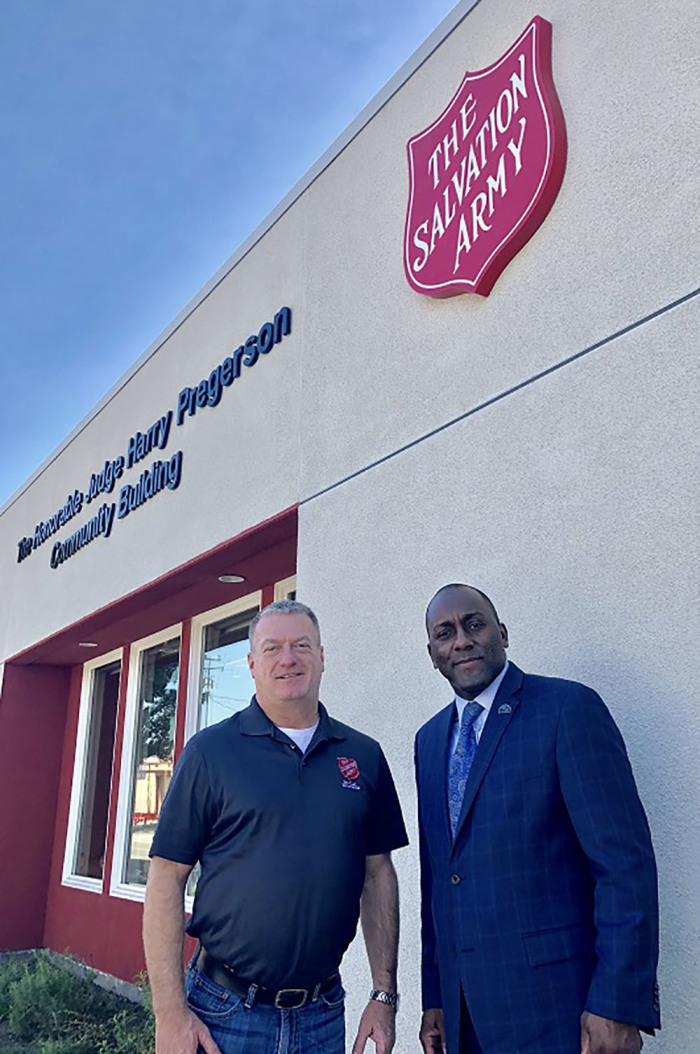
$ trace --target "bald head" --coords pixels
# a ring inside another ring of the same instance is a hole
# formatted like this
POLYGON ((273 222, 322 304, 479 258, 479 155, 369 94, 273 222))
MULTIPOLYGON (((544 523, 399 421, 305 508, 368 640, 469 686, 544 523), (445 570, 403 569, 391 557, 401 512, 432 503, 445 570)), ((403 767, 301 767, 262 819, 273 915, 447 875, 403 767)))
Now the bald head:
POLYGON ((426 631, 430 634, 430 616, 431 610, 436 602, 445 594, 452 590, 459 591, 464 590, 478 595, 488 606, 496 622, 499 622, 498 614, 494 604, 488 596, 482 591, 476 587, 461 583, 449 583, 440 588, 434 595, 427 606, 425 618, 426 622, 426 631))

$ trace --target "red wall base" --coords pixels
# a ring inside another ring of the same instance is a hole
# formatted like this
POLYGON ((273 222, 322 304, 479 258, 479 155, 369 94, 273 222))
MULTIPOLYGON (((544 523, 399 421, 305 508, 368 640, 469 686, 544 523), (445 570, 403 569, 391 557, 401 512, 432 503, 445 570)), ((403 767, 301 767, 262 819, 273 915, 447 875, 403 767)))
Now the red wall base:
POLYGON ((50 870, 69 685, 69 670, 54 666, 29 667, 6 664, 0 706, 0 854, 0 889, 6 910, 0 913, 0 949, 9 950, 37 947, 42 943, 50 870))
MULTIPOLYGON (((143 907, 141 903, 83 891, 61 886, 53 892, 42 944, 59 953, 71 954, 95 969, 111 974, 129 982, 134 982, 145 969, 141 935, 143 907)), ((186 958, 190 957, 196 945, 189 937, 186 941, 186 958)))

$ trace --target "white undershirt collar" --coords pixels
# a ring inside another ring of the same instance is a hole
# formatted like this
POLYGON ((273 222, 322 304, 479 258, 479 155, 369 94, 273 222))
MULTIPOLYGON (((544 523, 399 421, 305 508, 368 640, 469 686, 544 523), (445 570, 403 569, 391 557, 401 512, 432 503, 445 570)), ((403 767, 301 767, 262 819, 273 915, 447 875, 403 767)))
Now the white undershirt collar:
POLYGON ((303 754, 308 747, 319 724, 319 719, 313 726, 304 729, 290 728, 276 726, 295 743, 303 754))

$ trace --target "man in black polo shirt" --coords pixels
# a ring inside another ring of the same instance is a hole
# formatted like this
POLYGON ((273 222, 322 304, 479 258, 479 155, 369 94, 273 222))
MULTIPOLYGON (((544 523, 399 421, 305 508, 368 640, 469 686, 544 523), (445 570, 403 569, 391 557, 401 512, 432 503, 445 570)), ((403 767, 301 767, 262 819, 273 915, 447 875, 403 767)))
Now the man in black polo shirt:
POLYGON ((193 736, 182 753, 164 803, 152 846, 144 918, 144 941, 156 1019, 156 1054, 284 1054, 344 1054, 344 1008, 338 966, 361 917, 374 989, 361 1019, 353 1054, 361 1054, 370 1038, 379 1054, 388 1054, 393 1049, 398 935, 398 885, 389 853, 408 842, 396 793, 383 753, 376 741, 330 718, 317 696, 325 661, 315 614, 296 600, 271 604, 252 620, 249 664, 257 691, 248 709, 193 736), (184 929, 183 896, 189 873, 199 860, 201 868, 188 932, 200 942, 183 987, 182 950, 184 929))

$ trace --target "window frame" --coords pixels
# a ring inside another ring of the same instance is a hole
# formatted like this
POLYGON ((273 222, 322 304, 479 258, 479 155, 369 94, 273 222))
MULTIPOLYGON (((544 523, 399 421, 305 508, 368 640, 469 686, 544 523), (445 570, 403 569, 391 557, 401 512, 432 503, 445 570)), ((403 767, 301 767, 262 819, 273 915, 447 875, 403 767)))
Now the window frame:
POLYGON ((276 602, 288 599, 288 594, 294 591, 296 599, 297 585, 297 575, 296 573, 282 580, 280 580, 274 583, 274 601, 276 602))
MULTIPOLYGON (((102 894, 107 876, 105 868, 101 879, 74 874, 73 867, 84 795, 84 785, 88 755, 88 736, 92 705, 92 696, 95 672, 102 667, 108 666, 116 662, 120 662, 120 697, 122 692, 124 673, 124 649, 118 648, 83 664, 82 671, 78 721, 76 736, 68 821, 62 871, 61 884, 88 892, 102 894)), ((116 724, 112 750, 112 764, 108 812, 109 817, 115 786, 115 750, 117 734, 116 724)), ((105 854, 109 843, 109 825, 105 841, 105 854)), ((117 725, 119 715, 117 709, 117 725)))
MULTIPOLYGON (((181 670, 183 658, 182 651, 183 629, 182 623, 177 623, 131 644, 127 676, 126 700, 124 718, 124 730, 119 771, 119 789, 109 892, 111 896, 138 902, 144 902, 146 885, 124 882, 122 875, 130 825, 129 817, 133 778, 133 768, 137 739, 136 722, 142 653, 153 647, 176 638, 179 642, 179 670, 181 670)), ((178 691, 177 708, 181 704, 178 691)))

